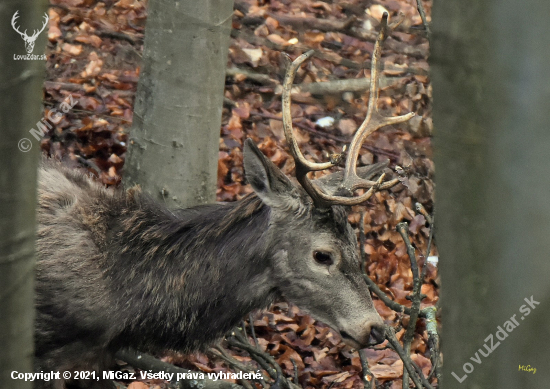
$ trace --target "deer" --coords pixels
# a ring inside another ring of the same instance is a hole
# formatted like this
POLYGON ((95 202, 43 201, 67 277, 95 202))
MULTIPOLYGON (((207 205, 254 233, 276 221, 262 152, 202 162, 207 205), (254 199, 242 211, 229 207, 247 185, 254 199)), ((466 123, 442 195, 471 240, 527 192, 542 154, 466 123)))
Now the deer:
POLYGON ((35 30, 32 36, 27 35, 27 29, 23 32, 20 31, 16 24, 17 17, 18 19, 19 17, 17 10, 12 17, 11 24, 13 28, 16 32, 20 34, 24 41, 26 50, 29 55, 34 51, 35 42, 38 36, 46 27, 48 23, 49 19, 48 15, 45 13, 43 16, 45 20, 44 21, 42 26, 40 30, 35 30))
MULTIPOLYGON (((348 220, 348 207, 364 203, 377 191, 386 190, 397 184, 399 179, 385 180, 386 161, 360 168, 356 167, 360 149, 367 136, 383 126, 405 122, 415 113, 385 118, 377 111, 379 67, 382 42, 397 23, 389 25, 385 14, 372 57, 371 82, 366 118, 352 139, 343 170, 312 180, 307 173, 333 168, 343 162, 343 156, 332 156, 328 162, 311 162, 302 153, 293 132, 291 112, 291 89, 297 70, 312 52, 300 55, 288 67, 283 85, 282 106, 284 132, 291 155, 295 162, 297 184, 290 179, 248 138, 244 143, 244 171, 253 192, 237 202, 202 205, 175 211, 154 201, 137 187, 125 190, 106 188, 83 173, 52 160, 45 160, 39 169, 36 298, 36 371, 95 371, 100 378, 100 371, 113 366, 115 352, 129 347, 154 352, 170 349, 182 352, 203 350, 236 326, 252 310, 268 307, 277 298, 286 299, 337 331, 347 344, 358 349, 384 341, 384 323, 374 306, 359 264, 356 235, 348 220)), ((86 388, 115 388, 109 380, 60 380, 35 382, 39 389, 86 388)))

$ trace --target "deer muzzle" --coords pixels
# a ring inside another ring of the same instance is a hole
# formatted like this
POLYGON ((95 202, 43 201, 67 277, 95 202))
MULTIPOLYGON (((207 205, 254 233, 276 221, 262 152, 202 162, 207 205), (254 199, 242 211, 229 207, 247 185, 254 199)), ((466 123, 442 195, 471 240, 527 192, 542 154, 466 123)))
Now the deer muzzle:
POLYGON ((353 348, 360 349, 382 343, 385 339, 385 329, 383 323, 370 321, 366 321, 358 331, 348 330, 339 330, 340 334, 344 342, 353 348))

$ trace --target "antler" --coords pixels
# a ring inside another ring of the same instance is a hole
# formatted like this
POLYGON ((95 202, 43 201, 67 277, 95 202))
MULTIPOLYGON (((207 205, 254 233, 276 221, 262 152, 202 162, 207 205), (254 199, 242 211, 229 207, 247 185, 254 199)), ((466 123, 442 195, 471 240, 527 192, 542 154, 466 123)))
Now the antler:
POLYGON ((388 26, 388 14, 384 13, 381 23, 381 27, 372 56, 371 67, 371 76, 370 91, 366 118, 357 131, 351 143, 345 164, 344 177, 340 188, 352 193, 358 189, 369 189, 362 195, 355 197, 347 197, 327 194, 312 182, 307 176, 308 172, 328 169, 336 165, 337 161, 318 163, 308 161, 301 152, 293 133, 291 111, 291 89, 296 72, 300 65, 313 54, 313 50, 305 53, 294 60, 287 71, 283 85, 282 103, 283 125, 285 136, 296 165, 296 176, 298 180, 317 206, 324 207, 335 204, 350 205, 357 205, 369 199, 375 191, 392 187, 399 182, 397 179, 383 183, 385 174, 381 175, 377 181, 364 180, 357 176, 356 169, 356 162, 358 158, 360 149, 366 138, 375 131, 384 126, 404 122, 413 117, 414 113, 393 117, 385 117, 379 114, 377 109, 379 77, 379 63, 381 55, 381 47, 390 32, 402 22, 402 18, 388 26))
POLYGON ((19 33, 22 37, 27 38, 28 38, 27 34, 26 33, 27 30, 23 33, 19 31, 19 30, 15 23, 17 18, 19 17, 18 15, 18 11, 16 11, 12 18, 11 23, 12 26, 15 31, 19 33))

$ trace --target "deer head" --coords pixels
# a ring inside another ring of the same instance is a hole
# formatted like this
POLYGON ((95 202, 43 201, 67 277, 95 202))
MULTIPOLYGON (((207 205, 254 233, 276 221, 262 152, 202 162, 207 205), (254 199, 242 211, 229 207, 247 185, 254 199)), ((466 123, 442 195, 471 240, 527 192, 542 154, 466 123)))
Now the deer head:
POLYGON ((27 35, 26 30, 23 32, 19 31, 19 29, 16 25, 16 20, 19 16, 18 15, 18 11, 16 11, 11 20, 11 24, 14 30, 19 33, 25 42, 25 46, 27 53, 31 54, 34 48, 35 42, 38 36, 46 27, 48 23, 49 19, 47 14, 43 14, 45 19, 42 28, 39 30, 34 30, 33 35, 29 36, 27 35))
POLYGON ((383 322, 374 307, 359 265, 356 236, 347 219, 347 206, 361 204, 370 198, 375 191, 389 188, 396 184, 397 180, 384 182, 384 174, 374 181, 370 180, 374 174, 379 173, 386 165, 382 163, 358 170, 355 165, 361 146, 367 136, 383 126, 403 122, 413 117, 414 113, 396 117, 382 117, 377 110, 379 66, 381 46, 389 31, 396 27, 398 23, 388 26, 385 13, 372 58, 370 93, 366 119, 358 129, 350 145, 343 174, 339 172, 315 182, 307 177, 308 172, 327 169, 336 166, 338 157, 323 163, 310 162, 303 156, 293 135, 292 125, 290 91, 297 68, 313 53, 309 52, 298 57, 289 67, 283 85, 282 106, 284 131, 291 154, 295 161, 297 179, 302 189, 296 186, 248 139, 245 144, 244 161, 246 176, 257 195, 270 209, 270 225, 272 236, 272 276, 281 294, 317 318, 339 331, 345 341, 352 346, 358 348, 384 341, 383 322), (354 192, 361 188, 366 192, 355 197, 354 192))

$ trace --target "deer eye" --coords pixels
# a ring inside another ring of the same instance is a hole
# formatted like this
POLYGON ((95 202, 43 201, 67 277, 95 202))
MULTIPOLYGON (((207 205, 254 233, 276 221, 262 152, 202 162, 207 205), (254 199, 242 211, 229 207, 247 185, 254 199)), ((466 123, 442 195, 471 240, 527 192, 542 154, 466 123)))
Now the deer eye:
POLYGON ((329 266, 333 264, 333 259, 331 254, 326 252, 318 251, 314 251, 313 256, 316 262, 323 265, 329 266))

